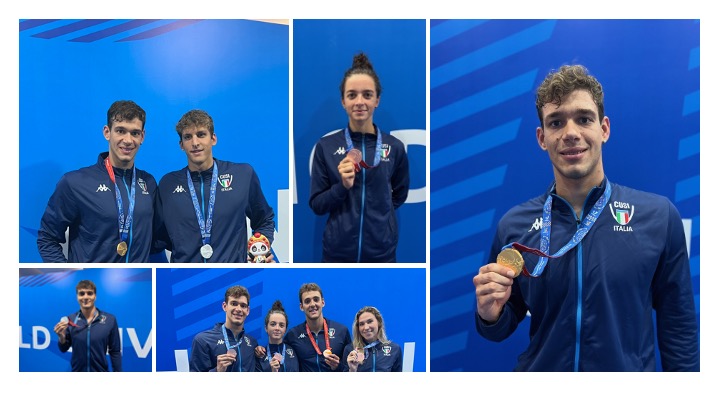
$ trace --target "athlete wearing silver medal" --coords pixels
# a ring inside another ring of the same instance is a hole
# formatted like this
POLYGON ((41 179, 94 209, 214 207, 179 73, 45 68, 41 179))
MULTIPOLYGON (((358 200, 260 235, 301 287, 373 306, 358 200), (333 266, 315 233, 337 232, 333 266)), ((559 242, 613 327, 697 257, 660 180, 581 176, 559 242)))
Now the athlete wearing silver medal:
POLYGON ((477 332, 491 341, 501 341, 510 335, 530 312, 530 344, 520 356, 515 369, 519 371, 655 371, 655 341, 657 337, 663 371, 699 371, 699 341, 689 263, 681 218, 677 210, 667 198, 611 183, 605 176, 602 158, 603 145, 610 139, 610 120, 604 113, 602 85, 582 65, 564 66, 548 75, 537 90, 536 106, 540 123, 536 135, 539 146, 549 154, 555 181, 545 194, 512 208, 499 221, 490 256, 500 262, 484 265, 473 279, 476 297, 475 321, 477 332), (505 264, 522 265, 523 258, 526 263, 525 275, 515 278, 516 272, 505 264), (541 216, 541 230, 528 230, 528 225, 541 216), (612 206, 633 208, 618 217, 612 206), (633 226, 618 232, 618 224, 628 224, 632 216, 633 226), (517 249, 513 252, 497 256, 504 249, 517 249))
MULTIPOLYGON (((180 140, 180 148, 187 154, 188 167, 167 174, 160 180, 158 197, 159 215, 162 219, 163 229, 162 237, 171 253, 171 262, 248 262, 246 218, 249 218, 253 233, 259 232, 272 242, 275 228, 274 212, 265 199, 257 175, 250 165, 224 161, 213 158, 212 148, 219 142, 212 119, 205 111, 192 110, 183 115, 176 127, 180 140)), ((273 262, 273 256, 269 253, 267 262, 273 262)))
POLYGON ((81 280, 76 286, 76 296, 80 307, 79 311, 69 316, 63 316, 53 329, 58 338, 58 348, 63 354, 72 348, 71 365, 71 370, 75 372, 109 372, 107 358, 109 354, 113 373, 122 371, 122 361, 121 342, 118 324, 115 316, 96 307, 97 289, 95 283, 89 280, 81 280))

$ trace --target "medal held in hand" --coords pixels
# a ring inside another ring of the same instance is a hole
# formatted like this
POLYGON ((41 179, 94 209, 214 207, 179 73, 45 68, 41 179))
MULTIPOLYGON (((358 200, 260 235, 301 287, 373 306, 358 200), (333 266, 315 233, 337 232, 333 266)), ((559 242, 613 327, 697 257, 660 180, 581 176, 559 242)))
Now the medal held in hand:
POLYGON ((514 277, 519 276, 523 269, 524 265, 524 260, 521 254, 518 250, 511 248, 502 250, 497 257, 496 262, 501 265, 509 268, 514 271, 514 277))
POLYGON ((359 364, 363 364, 365 357, 364 349, 362 348, 356 348, 357 358, 357 360, 359 364))
POLYGON ((352 149, 348 150, 347 155, 353 162, 355 170, 355 172, 359 172, 361 168, 360 167, 360 163, 362 160, 362 153, 357 149, 352 149))
POLYGON ((263 263, 267 262, 267 256, 271 251, 269 239, 265 236, 258 232, 256 232, 248 239, 248 254, 250 255, 252 263, 263 263))

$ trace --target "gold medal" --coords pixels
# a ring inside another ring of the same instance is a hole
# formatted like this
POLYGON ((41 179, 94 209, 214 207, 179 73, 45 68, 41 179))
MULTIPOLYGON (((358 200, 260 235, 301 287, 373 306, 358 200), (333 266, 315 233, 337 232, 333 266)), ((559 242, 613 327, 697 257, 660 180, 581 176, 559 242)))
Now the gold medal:
POLYGON ((501 265, 509 268, 514 271, 516 278, 522 272, 524 265, 524 261, 520 252, 513 248, 509 248, 503 250, 498 254, 496 262, 501 265))
POLYGON ((117 253, 121 256, 125 256, 127 252, 128 248, 126 243, 124 240, 117 245, 117 253))
POLYGON ((332 353, 333 352, 329 349, 325 349, 323 353, 324 357, 329 357, 332 353))

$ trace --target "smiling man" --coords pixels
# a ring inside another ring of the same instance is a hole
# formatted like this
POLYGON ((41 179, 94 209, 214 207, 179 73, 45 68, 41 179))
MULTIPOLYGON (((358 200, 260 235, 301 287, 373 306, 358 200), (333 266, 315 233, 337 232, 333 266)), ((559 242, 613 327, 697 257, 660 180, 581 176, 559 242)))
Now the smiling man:
POLYGON ((244 324, 250 312, 250 294, 244 286, 233 286, 226 290, 225 297, 222 308, 226 315, 225 323, 218 323, 211 329, 200 333, 195 336, 192 343, 190 366, 190 372, 250 372, 255 371, 256 363, 254 351, 257 346, 257 340, 245 333, 244 324))
POLYGON ((699 342, 689 264, 681 218, 677 210, 667 198, 611 183, 605 175, 602 158, 603 146, 610 138, 610 120, 604 113, 602 85, 582 65, 564 66, 548 75, 537 90, 536 106, 540 122, 535 134, 540 148, 548 153, 555 180, 546 193, 509 210, 499 222, 489 259, 499 261, 482 266, 473 280, 476 296, 476 328, 481 335, 493 341, 501 341, 511 334, 530 312, 530 343, 526 351, 519 355, 517 371, 655 371, 655 341, 657 337, 663 371, 699 371, 699 342), (533 227, 538 218, 542 220, 542 227, 533 227))
POLYGON ((110 356, 113 372, 122 372, 122 359, 120 335, 117 320, 112 314, 97 309, 95 305, 97 290, 95 284, 89 280, 81 280, 76 286, 77 299, 81 310, 68 316, 63 316, 59 322, 55 325, 54 330, 58 337, 58 346, 61 352, 65 353, 72 347, 71 370, 75 372, 109 372, 106 352, 110 356))
POLYGON ((38 249, 43 262, 98 263, 147 262, 150 255, 153 238, 153 207, 156 191, 156 181, 152 175, 135 167, 135 158, 144 140, 146 115, 144 110, 132 101, 115 101, 107 111, 107 124, 103 129, 104 138, 108 141, 108 151, 99 155, 96 164, 67 173, 60 179, 42 217, 37 240, 38 249), (68 241, 66 258, 62 245, 68 241), (69 235, 66 240, 66 230, 69 235))
POLYGON ((314 283, 307 283, 302 285, 299 291, 300 309, 305 313, 306 321, 294 327, 287 332, 285 342, 293 348, 300 363, 300 372, 315 372, 342 371, 340 364, 344 346, 351 344, 351 340, 348 328, 340 323, 328 319, 323 316, 323 310, 325 303, 320 286, 314 283))
MULTIPOLYGON (((172 251, 170 262, 203 263, 236 263, 248 261, 247 246, 248 242, 246 218, 250 219, 252 230, 265 236, 272 243, 274 236, 274 212, 265 199, 258 177, 251 165, 243 163, 235 163, 213 159, 213 148, 218 142, 212 118, 206 111, 192 110, 182 116, 176 127, 180 140, 180 147, 187 156, 188 165, 184 168, 167 174, 160 180, 158 205, 164 228, 163 237, 167 243, 167 249, 172 251)), ((273 262, 271 253, 266 262, 273 262)))

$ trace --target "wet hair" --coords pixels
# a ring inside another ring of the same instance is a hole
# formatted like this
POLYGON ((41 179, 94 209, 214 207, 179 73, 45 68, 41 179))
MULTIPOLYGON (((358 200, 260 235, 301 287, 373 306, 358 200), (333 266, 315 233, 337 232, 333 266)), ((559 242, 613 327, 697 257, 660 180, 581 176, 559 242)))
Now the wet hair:
POLYGON ((284 316, 286 323, 286 327, 288 327, 289 322, 287 314, 280 300, 276 300, 272 305, 271 309, 267 313, 264 324, 266 328, 269 323, 271 314, 280 314, 284 316))
POLYGON ((321 289, 319 285, 315 283, 305 283, 300 287, 299 294, 299 300, 302 305, 302 295, 305 293, 313 291, 318 291, 320 294, 321 299, 323 298, 323 294, 321 289))
POLYGON ((182 135, 186 128, 191 127, 205 127, 210 133, 210 135, 214 134, 214 125, 212 117, 206 112, 202 110, 194 109, 196 110, 191 110, 184 114, 178 122, 176 126, 176 130, 182 142, 182 135))
POLYGON ((120 100, 114 102, 107 111, 107 126, 112 129, 113 122, 131 121, 137 118, 142 122, 142 128, 144 129, 146 118, 146 114, 144 110, 134 102, 129 100, 120 100))
POLYGON ((241 286, 237 285, 231 287, 226 290, 225 297, 225 303, 229 303, 229 298, 238 298, 243 296, 246 297, 248 306, 250 305, 250 296, 249 292, 246 287, 241 286))
POLYGON ((598 114, 601 121, 604 117, 604 104, 603 100, 604 96, 602 87, 598 80, 588 72, 587 68, 581 65, 562 65, 558 71, 551 71, 546 77, 538 88, 536 98, 536 107, 541 126, 543 128, 543 116, 542 109, 544 105, 551 103, 560 106, 563 98, 574 91, 579 90, 585 90, 589 92, 598 109, 598 114))
POLYGON ((93 291, 93 293, 96 293, 96 285, 90 280, 80 280, 76 286, 76 292, 77 292, 82 289, 88 289, 93 291))
POLYGON ((377 96, 379 99, 382 89, 379 78, 372 66, 368 57, 362 51, 360 53, 354 56, 352 67, 346 71, 340 86, 341 99, 344 97, 345 85, 348 78, 353 75, 358 74, 365 74, 371 77, 375 84, 377 96))
POLYGON ((370 306, 365 306, 357 312, 354 318, 352 327, 353 341, 353 348, 361 348, 366 345, 359 330, 359 317, 364 313, 371 313, 377 319, 378 339, 383 345, 389 343, 386 333, 384 320, 381 314, 377 308, 370 306))

